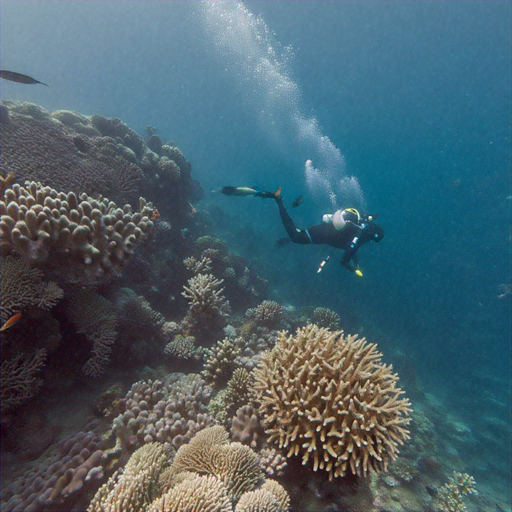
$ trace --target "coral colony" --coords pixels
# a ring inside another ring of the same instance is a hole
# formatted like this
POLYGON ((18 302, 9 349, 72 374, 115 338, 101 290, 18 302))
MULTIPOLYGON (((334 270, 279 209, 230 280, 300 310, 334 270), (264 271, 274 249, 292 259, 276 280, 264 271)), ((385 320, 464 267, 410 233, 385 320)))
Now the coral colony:
MULTIPOLYGON (((179 511, 394 510, 464 510, 475 494, 475 480, 444 455, 439 432, 447 415, 437 413, 410 377, 406 386, 419 405, 407 398, 392 367, 384 363, 376 343, 342 331, 340 313, 321 306, 296 309, 272 300, 269 282, 254 271, 251 262, 236 254, 216 232, 213 214, 201 205, 202 188, 192 177, 191 166, 174 142, 165 144, 152 127, 146 141, 120 120, 65 111, 49 112, 34 104, 3 100, 1 107, 2 131, 2 165, 0 213, 2 357, 1 372, 2 451, 2 511, 179 511)), ((463 443, 468 430, 458 429, 458 439, 463 443)))

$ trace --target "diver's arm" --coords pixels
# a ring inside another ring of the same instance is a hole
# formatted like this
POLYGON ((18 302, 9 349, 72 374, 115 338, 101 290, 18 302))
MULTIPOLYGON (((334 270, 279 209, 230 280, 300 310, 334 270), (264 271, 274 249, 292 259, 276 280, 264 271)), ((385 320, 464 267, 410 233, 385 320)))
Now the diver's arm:
POLYGON ((340 264, 352 272, 356 272, 358 270, 358 259, 356 254, 359 248, 363 244, 362 238, 358 232, 354 237, 348 249, 346 249, 340 264))

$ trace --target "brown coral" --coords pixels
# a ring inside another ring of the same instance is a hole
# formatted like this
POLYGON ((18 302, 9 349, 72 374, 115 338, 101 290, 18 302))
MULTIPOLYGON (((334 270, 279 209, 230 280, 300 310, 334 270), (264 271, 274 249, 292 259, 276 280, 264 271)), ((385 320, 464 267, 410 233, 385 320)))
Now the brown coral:
POLYGON ((382 356, 376 349, 376 345, 354 336, 344 336, 342 331, 332 332, 314 325, 308 325, 293 336, 282 332, 275 348, 264 355, 255 373, 255 388, 260 411, 270 441, 288 450, 288 456, 301 454, 303 465, 312 460, 314 470, 325 470, 331 478, 351 473, 364 476, 370 471, 386 470, 388 463, 398 456, 398 446, 410 437, 406 427, 409 422, 410 403, 406 398, 399 398, 403 391, 395 385, 399 377, 380 361, 382 356))
POLYGON ((17 184, 6 190, 0 204, 0 235, 2 254, 17 253, 31 263, 44 264, 69 281, 97 283, 110 277, 119 275, 122 267, 134 251, 135 247, 147 237, 153 228, 153 222, 148 218, 153 211, 141 197, 140 203, 141 213, 133 213, 130 206, 126 205, 121 209, 107 199, 95 200, 82 193, 79 198, 74 192, 63 193, 35 182, 27 182, 25 188, 17 184))

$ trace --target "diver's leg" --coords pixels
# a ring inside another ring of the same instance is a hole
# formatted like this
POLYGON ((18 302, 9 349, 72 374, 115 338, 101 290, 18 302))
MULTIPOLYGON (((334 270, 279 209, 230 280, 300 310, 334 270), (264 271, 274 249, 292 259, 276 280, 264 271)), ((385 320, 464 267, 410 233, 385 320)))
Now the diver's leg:
POLYGON ((284 205, 282 197, 279 194, 275 199, 279 207, 279 211, 282 223, 290 238, 293 242, 301 244, 307 244, 312 242, 306 231, 299 230, 295 225, 292 219, 288 213, 284 205))

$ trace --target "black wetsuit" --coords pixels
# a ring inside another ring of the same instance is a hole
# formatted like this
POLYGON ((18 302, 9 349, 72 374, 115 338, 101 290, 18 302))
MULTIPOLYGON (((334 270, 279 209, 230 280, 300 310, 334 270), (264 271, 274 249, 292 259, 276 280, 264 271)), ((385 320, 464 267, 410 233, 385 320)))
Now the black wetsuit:
POLYGON ((383 228, 371 220, 365 215, 361 218, 359 224, 355 222, 348 222, 343 230, 336 230, 332 224, 322 223, 303 230, 297 228, 288 213, 284 205, 281 196, 275 198, 278 205, 282 222, 291 240, 296 243, 303 244, 321 244, 328 245, 335 248, 344 249, 345 251, 340 263, 350 270, 355 272, 357 269, 357 263, 356 252, 363 244, 371 240, 377 242, 383 238, 384 232, 383 228))

